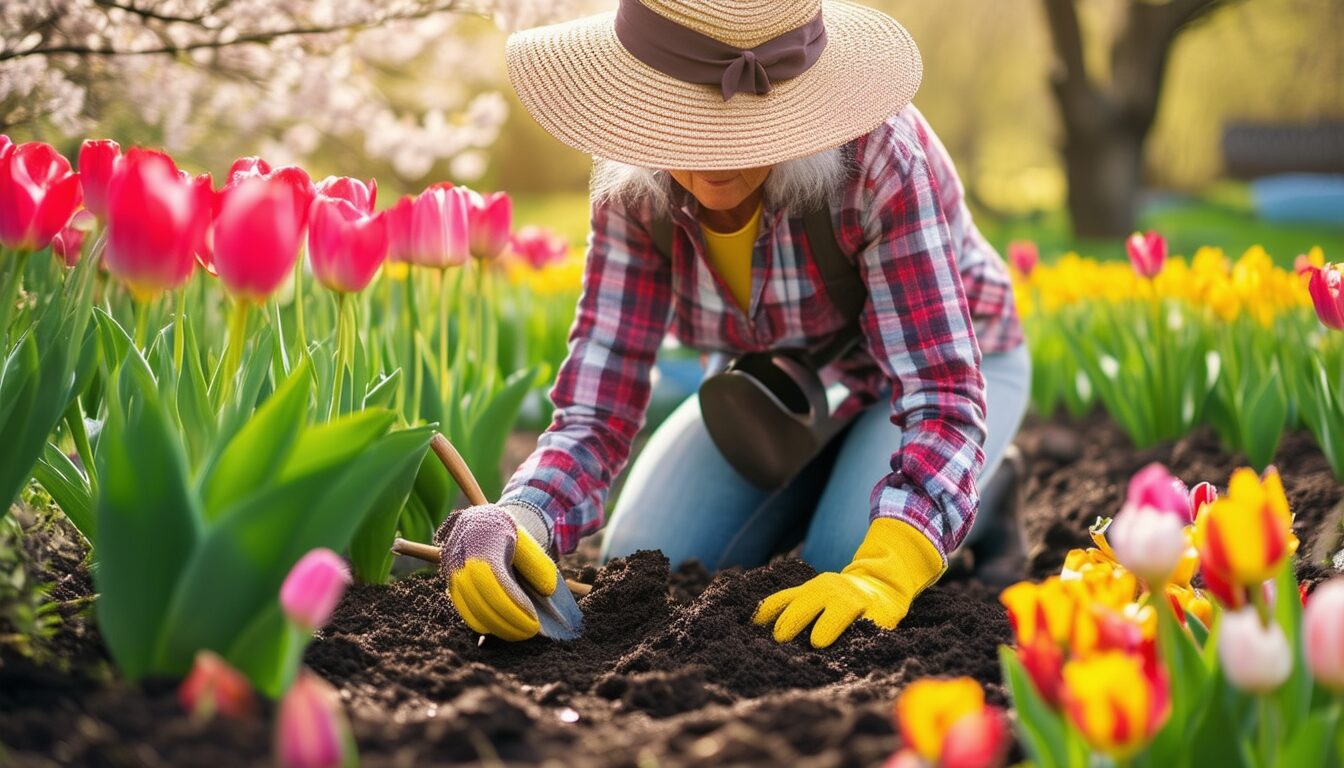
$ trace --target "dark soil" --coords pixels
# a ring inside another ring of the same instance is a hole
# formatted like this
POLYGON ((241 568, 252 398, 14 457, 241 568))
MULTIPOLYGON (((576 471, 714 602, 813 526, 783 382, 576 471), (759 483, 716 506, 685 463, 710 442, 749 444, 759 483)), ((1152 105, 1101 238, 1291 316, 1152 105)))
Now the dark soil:
MULTIPOLYGON (((761 597, 809 578, 812 569, 794 559, 714 577, 692 564, 672 573, 659 553, 644 553, 594 569, 591 543, 565 563, 568 574, 595 586, 581 603, 587 619, 584 637, 567 645, 540 639, 517 644, 480 639, 456 618, 438 575, 426 572, 385 587, 355 586, 309 652, 307 664, 342 690, 366 766, 421 766, 457 763, 628 766, 729 765, 876 766, 897 746, 889 711, 894 696, 907 681, 927 675, 970 675, 984 683, 991 701, 1005 703, 995 651, 1011 632, 993 593, 970 581, 950 581, 926 591, 897 630, 887 633, 861 622, 825 651, 815 651, 802 640, 780 646, 748 619, 761 597)), ((263 721, 193 724, 179 712, 170 683, 128 686, 111 677, 96 629, 85 613, 70 614, 55 642, 65 666, 36 665, 0 650, 0 746, 0 765, 261 765, 268 760, 269 730, 263 721)), ((1077 427, 1031 421, 1018 439, 1031 464, 1026 513, 1034 577, 1056 571, 1068 548, 1087 544, 1086 527, 1095 516, 1117 510, 1129 475, 1149 461, 1164 461, 1186 481, 1207 479, 1222 487, 1236 464, 1205 431, 1156 449, 1135 452, 1109 422, 1099 418, 1077 427)), ((1337 504, 1344 493, 1307 435, 1289 435, 1278 456, 1305 553, 1338 532, 1337 504)), ((80 600, 90 588, 87 572, 67 542, 34 537, 35 554, 43 551, 60 600, 80 600)), ((1300 575, 1313 582, 1330 574, 1326 567, 1304 564, 1300 575)))

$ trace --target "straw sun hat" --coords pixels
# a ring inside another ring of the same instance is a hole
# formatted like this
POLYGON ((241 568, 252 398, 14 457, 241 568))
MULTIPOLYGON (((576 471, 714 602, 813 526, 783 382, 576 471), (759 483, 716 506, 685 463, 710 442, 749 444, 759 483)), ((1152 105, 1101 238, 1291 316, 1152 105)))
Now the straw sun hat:
POLYGON ((922 65, 917 48, 906 30, 882 12, 838 0, 620 0, 620 10, 518 32, 509 37, 506 53, 509 77, 524 106, 546 130, 565 144, 595 156, 650 168, 712 170, 765 166, 819 152, 864 135, 909 103, 921 81, 922 65))

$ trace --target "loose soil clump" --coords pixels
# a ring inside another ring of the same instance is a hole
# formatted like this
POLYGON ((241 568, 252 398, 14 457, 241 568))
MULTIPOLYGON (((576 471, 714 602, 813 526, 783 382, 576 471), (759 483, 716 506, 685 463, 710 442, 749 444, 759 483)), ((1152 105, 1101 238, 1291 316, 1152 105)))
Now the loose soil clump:
MULTIPOLYGON (((890 714, 891 701, 905 684, 918 677, 970 675, 984 684, 991 702, 1006 704, 995 649, 1012 635, 996 595, 973 581, 946 581, 922 594, 896 632, 860 622, 829 649, 813 650, 804 639, 779 646, 749 618, 763 596, 807 580, 814 572, 798 560, 782 559, 762 568, 710 575, 693 563, 671 572, 662 554, 645 551, 596 569, 590 544, 564 564, 568 574, 594 586, 581 603, 587 622, 584 637, 568 645, 540 639, 514 644, 478 637, 455 616, 439 574, 427 571, 387 586, 354 586, 309 651, 306 663, 342 691, 365 766, 433 766, 467 762, 602 766, 748 764, 816 767, 878 765, 897 745, 890 714)), ((178 710, 173 686, 161 682, 129 687, 109 673, 107 659, 93 623, 84 614, 69 616, 56 640, 66 667, 35 666, 0 649, 0 765, 259 765, 268 760, 269 734, 265 721, 193 723, 178 710)), ((1087 545, 1086 528, 1095 516, 1117 511, 1129 476, 1151 460, 1167 462, 1179 477, 1224 485, 1237 460, 1222 453, 1206 431, 1148 451, 1134 451, 1111 423, 1099 418, 1080 427, 1031 420, 1018 440, 1030 462, 1026 512, 1034 577, 1056 571, 1069 547, 1087 545)), ((1278 457, 1305 550, 1329 531, 1342 491, 1307 435, 1289 435, 1278 457)), ((79 559, 61 555, 46 559, 63 601, 87 597, 91 586, 79 559)), ((1312 582, 1331 576, 1330 569, 1314 564, 1300 570, 1312 582)))

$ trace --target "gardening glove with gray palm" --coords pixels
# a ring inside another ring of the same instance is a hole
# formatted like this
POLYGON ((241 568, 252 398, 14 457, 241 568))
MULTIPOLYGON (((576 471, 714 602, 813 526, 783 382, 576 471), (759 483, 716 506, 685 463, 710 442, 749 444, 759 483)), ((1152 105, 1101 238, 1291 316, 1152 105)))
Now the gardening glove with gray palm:
POLYGON ((441 549, 440 569, 448 585, 448 594, 458 612, 469 626, 478 633, 494 635, 504 640, 519 641, 534 637, 541 629, 535 610, 519 582, 520 578, 541 596, 550 597, 558 587, 560 575, 556 564, 525 526, 533 527, 534 510, 489 504, 467 508, 450 515, 434 536, 441 549))

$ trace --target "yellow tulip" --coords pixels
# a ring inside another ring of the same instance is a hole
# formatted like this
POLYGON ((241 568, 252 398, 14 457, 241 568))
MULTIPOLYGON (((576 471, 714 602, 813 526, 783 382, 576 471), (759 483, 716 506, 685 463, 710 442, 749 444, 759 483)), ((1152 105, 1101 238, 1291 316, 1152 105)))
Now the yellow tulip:
POLYGON ((977 680, 967 677, 948 680, 928 678, 918 680, 906 687, 895 703, 895 714, 906 746, 912 748, 928 762, 935 763, 939 760, 948 731, 962 718, 982 712, 985 708, 983 691, 977 680))
POLYGON ((1236 470, 1230 481, 1228 493, 1205 507, 1197 519, 1194 537, 1206 578, 1218 597, 1234 608, 1238 601, 1233 595, 1223 594, 1219 587, 1254 587, 1271 578, 1287 558, 1295 553, 1298 542, 1291 529, 1292 519, 1280 477, 1272 467, 1261 480, 1250 468, 1236 470))
POLYGON ((1123 759, 1137 752, 1161 727, 1169 711, 1168 687, 1156 669, 1146 670, 1140 657, 1113 651, 1067 662, 1063 668, 1065 710, 1070 721, 1092 747, 1115 758, 1123 759))

